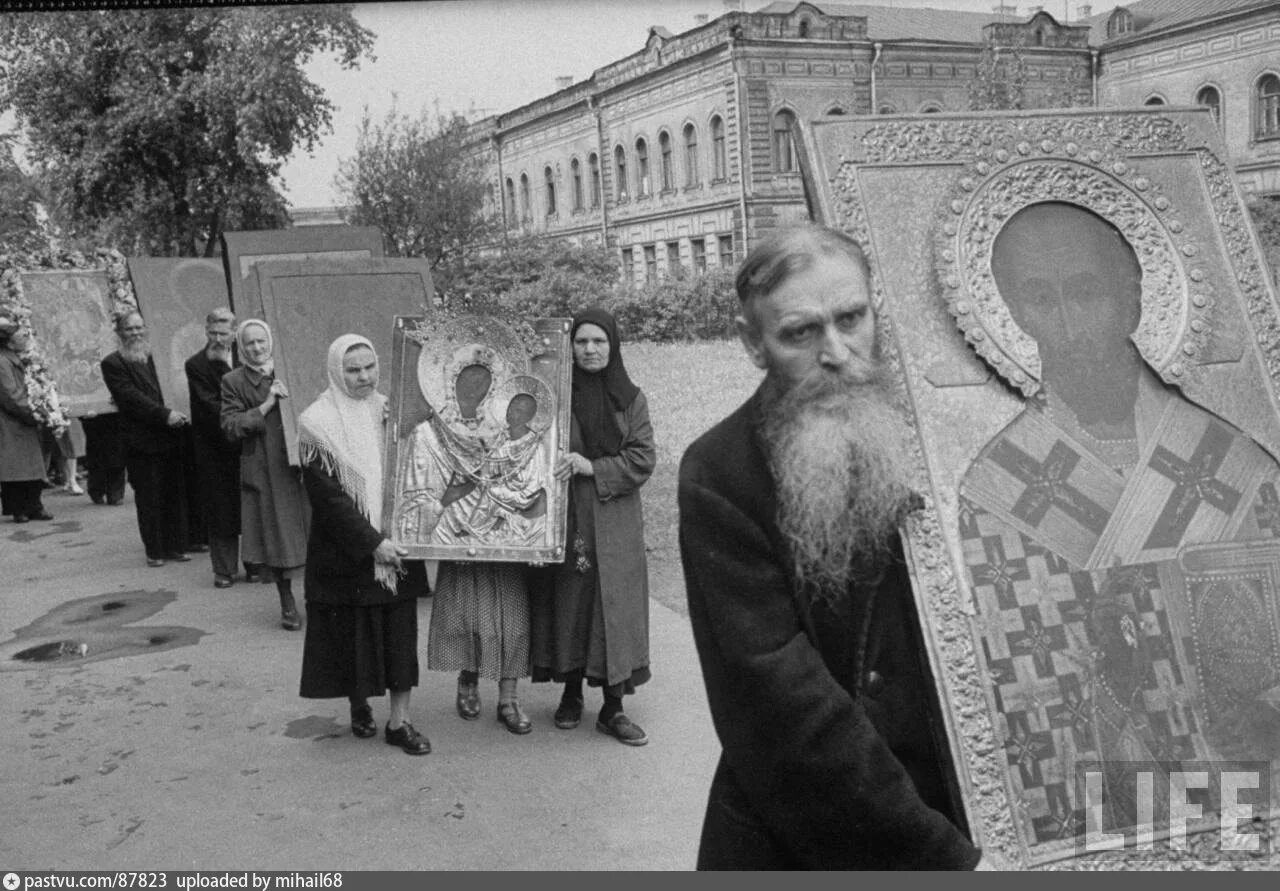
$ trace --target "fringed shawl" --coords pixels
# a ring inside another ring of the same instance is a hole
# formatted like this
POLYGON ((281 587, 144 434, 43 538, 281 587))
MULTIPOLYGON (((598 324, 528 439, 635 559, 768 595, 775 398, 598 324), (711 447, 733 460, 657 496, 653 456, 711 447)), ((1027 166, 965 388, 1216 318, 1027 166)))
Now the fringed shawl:
MULTIPOLYGON (((317 460, 324 470, 335 475, 344 491, 375 529, 380 529, 381 497, 383 477, 383 422, 386 399, 376 391, 365 398, 353 398, 347 390, 343 373, 344 356, 354 347, 363 346, 373 352, 373 345, 366 339, 356 334, 344 334, 330 345, 327 359, 328 387, 298 418, 299 454, 304 465, 317 460)), ((389 590, 395 591, 396 573, 393 566, 375 561, 375 575, 379 583, 389 590)))

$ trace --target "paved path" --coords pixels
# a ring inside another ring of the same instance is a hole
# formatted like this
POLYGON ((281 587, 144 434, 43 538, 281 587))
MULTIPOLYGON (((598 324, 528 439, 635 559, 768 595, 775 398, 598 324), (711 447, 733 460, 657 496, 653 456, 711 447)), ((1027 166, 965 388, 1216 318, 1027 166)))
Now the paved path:
MULTIPOLYGON (((358 741, 348 732, 345 700, 306 701, 296 696, 303 634, 280 630, 274 587, 240 583, 228 590, 214 589, 206 555, 151 570, 144 563, 131 498, 121 507, 94 506, 87 498, 50 494, 45 501, 56 520, 19 526, 0 519, 0 770, 0 870, 79 869, 319 870, 324 869, 691 869, 705 796, 718 752, 687 619, 657 601, 683 599, 679 592, 655 592, 651 629, 654 679, 628 700, 628 713, 650 733, 649 746, 631 749, 593 730, 597 691, 589 690, 585 721, 576 731, 557 731, 550 720, 559 696, 556 685, 522 685, 522 700, 536 727, 528 737, 511 736, 495 721, 496 683, 482 682, 483 718, 463 723, 453 712, 454 677, 424 671, 412 705, 413 721, 432 741, 434 753, 414 759, 376 739, 358 741), (14 655, 65 640, 87 643, 86 654, 47 663, 23 663, 14 655)), ((431 601, 420 600, 422 649, 431 601)), ((385 699, 374 701, 375 719, 386 721, 385 699)))

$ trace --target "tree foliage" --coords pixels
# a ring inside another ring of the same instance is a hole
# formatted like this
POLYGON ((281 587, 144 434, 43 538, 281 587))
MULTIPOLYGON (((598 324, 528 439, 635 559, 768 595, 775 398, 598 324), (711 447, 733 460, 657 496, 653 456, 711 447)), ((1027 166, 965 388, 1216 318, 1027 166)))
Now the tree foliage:
POLYGON ((373 37, 344 6, 297 5, 276 7, 200 7, 11 15, 0 22, 0 106, 13 111, 26 132, 35 172, 49 195, 51 212, 69 236, 88 236, 150 255, 212 255, 221 231, 284 225, 285 201, 277 186, 280 169, 293 150, 310 150, 330 127, 333 105, 302 68, 315 55, 333 53, 344 68, 356 67, 370 53, 373 37))
POLYGON ((445 284, 475 250, 493 233, 484 208, 486 189, 482 159, 468 144, 468 124, 464 116, 421 113, 416 118, 399 112, 394 105, 380 124, 372 122, 366 106, 353 157, 341 160, 335 183, 348 208, 346 219, 352 223, 377 226, 383 234, 386 249, 392 256, 424 257, 445 284))
POLYGON ((0 137, 0 254, 4 255, 33 253, 48 247, 46 229, 40 215, 42 196, 36 182, 17 165, 11 146, 12 137, 0 137))
POLYGON ((532 288, 545 295, 547 307, 560 307, 550 315, 563 314, 563 309, 575 300, 585 300, 589 306, 603 301, 618 283, 620 271, 617 255, 611 250, 595 243, 578 245, 562 239, 528 236, 512 240, 483 254, 471 258, 454 282, 451 297, 467 304, 473 311, 496 310, 504 297, 519 289, 532 288))
POLYGON ((990 37, 984 44, 974 77, 968 84, 969 98, 969 109, 975 111, 998 110, 1017 110, 1025 107, 1028 69, 1022 46, 1022 37, 1019 35, 1005 46, 990 37))

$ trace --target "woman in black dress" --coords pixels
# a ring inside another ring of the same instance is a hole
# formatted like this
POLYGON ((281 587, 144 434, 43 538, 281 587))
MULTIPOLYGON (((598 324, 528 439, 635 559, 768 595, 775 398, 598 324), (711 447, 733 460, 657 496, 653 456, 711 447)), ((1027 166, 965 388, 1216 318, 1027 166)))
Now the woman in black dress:
POLYGON ((368 698, 389 692, 390 710, 384 740, 415 756, 430 753, 430 742, 408 722, 410 691, 418 684, 417 631, 417 594, 427 578, 422 562, 403 562, 404 552, 378 530, 381 501, 385 397, 376 392, 379 365, 371 343, 363 337, 349 333, 335 340, 328 352, 329 387, 299 418, 299 441, 305 487, 311 504, 311 526, 306 558, 305 587, 307 618, 300 695, 305 698, 349 698, 353 735, 365 739, 378 733, 368 698))

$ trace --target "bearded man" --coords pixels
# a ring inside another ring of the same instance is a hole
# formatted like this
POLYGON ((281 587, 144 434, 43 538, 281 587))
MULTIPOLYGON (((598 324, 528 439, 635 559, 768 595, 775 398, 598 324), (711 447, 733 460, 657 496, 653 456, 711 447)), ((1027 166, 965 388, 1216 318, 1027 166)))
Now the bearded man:
POLYGON ((180 428, 189 423, 187 416, 166 406, 153 360, 145 322, 138 312, 130 312, 117 319, 116 332, 121 347, 101 361, 103 379, 110 392, 120 419, 120 431, 129 483, 133 487, 139 528, 149 567, 163 566, 166 560, 185 562, 191 559, 184 554, 188 539, 187 512, 180 428))
POLYGON ((714 725, 723 750, 711 787, 699 848, 698 869, 972 868, 985 863, 966 835, 933 679, 928 668, 897 529, 915 501, 904 465, 906 427, 893 401, 878 349, 868 261, 858 244, 838 232, 809 226, 785 231, 756 247, 744 261, 735 281, 743 312, 736 323, 747 354, 767 375, 749 401, 697 440, 683 456, 679 476, 680 543, 690 614, 714 725))
MULTIPOLYGON (((207 531, 215 588, 229 588, 233 584, 239 561, 240 510, 240 443, 227 440, 221 429, 221 379, 236 364, 234 342, 235 315, 229 308, 219 307, 209 313, 205 320, 206 346, 185 361, 184 368, 188 380, 194 460, 200 488, 199 499, 207 531)), ((253 574, 246 566, 246 581, 253 574)))

